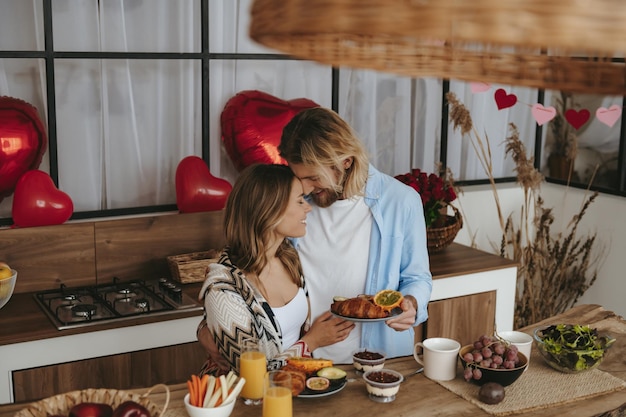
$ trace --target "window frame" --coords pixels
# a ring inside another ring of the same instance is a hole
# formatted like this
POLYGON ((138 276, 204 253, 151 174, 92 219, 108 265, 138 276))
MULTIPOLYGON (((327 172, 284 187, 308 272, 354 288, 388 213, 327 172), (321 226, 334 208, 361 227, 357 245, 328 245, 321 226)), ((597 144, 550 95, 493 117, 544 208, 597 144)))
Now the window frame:
MULTIPOLYGON (((54 67, 56 59, 122 59, 197 60, 201 62, 202 83, 201 88, 201 157, 208 165, 210 160, 209 140, 210 136, 210 93, 209 89, 210 79, 210 63, 214 60, 297 60, 282 54, 254 53, 210 53, 209 48, 209 0, 200 0, 201 26, 201 52, 184 52, 180 53, 162 52, 73 52, 57 51, 53 50, 52 15, 52 0, 41 0, 43 5, 44 51, 0 51, 0 58, 26 58, 43 59, 45 63, 46 95, 48 114, 48 141, 49 175, 58 187, 58 146, 56 114, 56 92, 54 67)), ((116 216, 129 216, 162 212, 177 211, 176 204, 75 212, 70 220, 91 219, 116 216)), ((626 196, 626 125, 622 112, 617 172, 619 177, 617 190, 584 184, 569 184, 576 188, 589 188, 608 194, 626 196)), ((442 98, 440 153, 440 161, 445 168, 448 148, 448 107, 445 103, 445 95, 449 90, 449 81, 443 79, 442 98)), ((339 104, 339 68, 332 68, 331 107, 337 111, 339 104)), ((542 158, 542 135, 544 126, 536 126, 534 146, 535 167, 539 168, 542 158)), ((466 181, 457 181, 462 187, 489 183, 488 179, 466 181)), ((497 183, 508 183, 516 181, 516 177, 502 177, 495 179, 497 183)), ((0 218, 0 226, 12 225, 12 218, 0 218)), ((545 95, 544 90, 538 90, 537 102, 543 103, 545 95)), ((548 182, 567 185, 565 181, 547 177, 548 182)), ((626 95, 621 103, 626 106, 626 95)))

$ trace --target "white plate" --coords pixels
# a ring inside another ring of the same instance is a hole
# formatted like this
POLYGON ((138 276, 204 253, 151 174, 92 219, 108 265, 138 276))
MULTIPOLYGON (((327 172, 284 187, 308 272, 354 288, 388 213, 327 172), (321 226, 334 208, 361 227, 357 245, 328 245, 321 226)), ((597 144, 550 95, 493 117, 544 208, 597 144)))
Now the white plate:
POLYGON ((325 391, 321 392, 314 392, 308 389, 306 389, 296 397, 301 398, 317 398, 332 395, 342 390, 347 384, 347 380, 340 385, 335 387, 332 387, 325 391))
POLYGON ((348 321, 357 322, 361 322, 365 323, 370 322, 376 322, 385 321, 390 319, 400 314, 403 311, 399 308, 394 308, 388 317, 380 318, 357 318, 344 316, 333 312, 331 312, 334 316, 348 321))

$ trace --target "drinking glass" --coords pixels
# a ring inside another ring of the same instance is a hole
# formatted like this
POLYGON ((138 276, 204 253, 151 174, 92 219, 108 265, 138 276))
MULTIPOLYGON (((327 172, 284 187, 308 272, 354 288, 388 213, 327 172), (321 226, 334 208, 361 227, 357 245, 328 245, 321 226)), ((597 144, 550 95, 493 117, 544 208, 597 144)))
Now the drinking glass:
POLYGON ((293 417, 292 402, 291 375, 286 371, 276 370, 278 371, 269 371, 265 376, 263 400, 263 417, 293 417))
POLYGON ((244 404, 249 405, 258 405, 262 402, 264 390, 264 378, 267 368, 267 360, 265 354, 259 349, 258 345, 255 341, 245 340, 242 346, 242 353, 240 357, 240 376, 246 381, 241 392, 241 396, 244 400, 244 404))

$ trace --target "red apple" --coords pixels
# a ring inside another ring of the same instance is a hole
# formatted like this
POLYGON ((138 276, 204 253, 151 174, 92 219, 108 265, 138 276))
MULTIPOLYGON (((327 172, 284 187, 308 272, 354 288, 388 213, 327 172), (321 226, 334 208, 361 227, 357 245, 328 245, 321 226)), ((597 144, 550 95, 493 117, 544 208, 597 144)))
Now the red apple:
POLYGON ((151 417, 150 412, 146 408, 139 404, 133 401, 126 401, 118 406, 114 411, 112 417, 151 417))
POLYGON ((71 408, 69 412, 69 417, 112 417, 113 413, 113 408, 107 404, 100 403, 84 402, 76 405, 71 408))

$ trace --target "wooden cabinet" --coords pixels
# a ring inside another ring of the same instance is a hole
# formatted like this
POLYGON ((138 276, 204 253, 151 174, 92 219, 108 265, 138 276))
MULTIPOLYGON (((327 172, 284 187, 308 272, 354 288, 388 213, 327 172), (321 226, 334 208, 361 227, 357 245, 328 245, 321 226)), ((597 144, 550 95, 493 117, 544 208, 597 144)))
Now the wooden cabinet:
POLYGON ((463 345, 471 344, 483 334, 490 335, 494 334, 496 291, 490 291, 482 293, 436 301, 429 303, 429 318, 425 326, 424 336, 428 338, 435 337, 444 337, 454 339, 463 345))
POLYGON ((17 371, 13 371, 13 383, 16 402, 37 400, 69 391, 96 387, 102 388, 127 389, 149 387, 158 383, 173 384, 185 382, 191 374, 198 373, 206 357, 198 342, 183 344, 84 360, 17 371))

